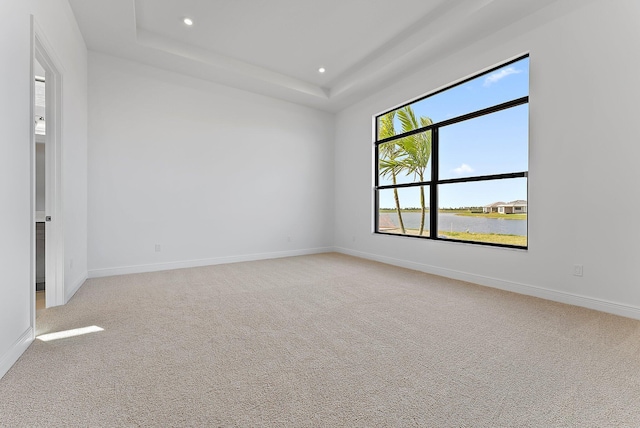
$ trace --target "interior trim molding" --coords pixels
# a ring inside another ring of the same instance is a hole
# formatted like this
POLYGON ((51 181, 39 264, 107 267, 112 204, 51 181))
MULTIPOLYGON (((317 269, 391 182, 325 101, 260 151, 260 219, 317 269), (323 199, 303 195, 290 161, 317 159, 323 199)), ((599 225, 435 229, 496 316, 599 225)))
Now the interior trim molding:
MULTIPOLYGON (((46 276, 47 286, 45 292, 47 302, 53 302, 53 306, 63 305, 64 301, 64 221, 62 171, 63 132, 62 128, 64 112, 62 103, 65 69, 57 53, 37 19, 32 14, 32 49, 31 68, 33 73, 33 63, 38 61, 45 70, 47 82, 45 90, 47 100, 45 108, 45 116, 47 120, 47 130, 45 138, 45 151, 46 177, 47 185, 45 190, 46 198, 45 210, 47 215, 52 217, 45 230, 46 276)), ((32 255, 32 263, 35 267, 35 255, 32 255)), ((32 193, 35 193, 35 186, 32 182, 32 193)), ((35 181, 35 172, 31 179, 35 181)))
POLYGON ((34 329, 30 326, 6 352, 5 354, 0 357, 0 380, 16 362, 19 358, 26 350, 34 340, 34 329))
POLYGON ((191 45, 179 42, 155 33, 141 29, 136 24, 136 39, 138 44, 145 47, 155 49, 193 62, 225 70, 230 73, 239 74, 290 90, 325 100, 329 100, 329 91, 321 87, 284 74, 280 73, 233 58, 191 45))
POLYGON ((94 269, 88 271, 88 277, 93 278, 138 273, 142 273, 204 266, 232 263, 279 258, 333 252, 334 247, 319 247, 314 248, 275 252, 240 255, 213 258, 189 260, 152 264, 125 266, 112 268, 94 269))
POLYGON ((344 254, 380 262, 432 274, 469 282, 481 285, 561 303, 573 305, 630 318, 640 320, 640 308, 600 299, 550 289, 538 286, 494 278, 446 268, 369 253, 341 247, 335 247, 335 251, 344 254))

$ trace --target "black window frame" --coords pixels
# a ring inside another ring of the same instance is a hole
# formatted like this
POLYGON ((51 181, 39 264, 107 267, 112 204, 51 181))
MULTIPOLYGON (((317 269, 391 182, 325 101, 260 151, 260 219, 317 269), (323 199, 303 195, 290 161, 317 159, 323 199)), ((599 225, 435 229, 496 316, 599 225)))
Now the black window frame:
MULTIPOLYGON (((483 242, 448 238, 438 236, 438 190, 440 185, 447 184, 486 181, 519 178, 527 178, 527 204, 528 202, 528 170, 506 173, 445 179, 439 179, 439 139, 438 132, 440 128, 516 107, 529 103, 529 95, 468 113, 380 140, 379 136, 380 118, 389 113, 417 103, 421 101, 485 75, 529 57, 528 53, 513 59, 421 97, 383 112, 375 116, 374 135, 374 203, 375 207, 374 216, 374 230, 375 234, 471 244, 498 247, 528 250, 529 234, 528 219, 529 209, 527 205, 526 227, 527 231, 527 244, 523 246, 488 242, 483 242), (380 174, 379 169, 380 160, 379 155, 379 145, 428 131, 431 131, 431 178, 427 181, 385 185, 379 185, 380 174), (429 236, 384 232, 379 229, 380 206, 379 205, 379 190, 416 187, 429 186, 429 202, 430 212, 435 206, 435 215, 429 215, 429 236)), ((530 141, 526 141, 529 148, 530 141)), ((527 154, 527 165, 529 160, 527 154)))

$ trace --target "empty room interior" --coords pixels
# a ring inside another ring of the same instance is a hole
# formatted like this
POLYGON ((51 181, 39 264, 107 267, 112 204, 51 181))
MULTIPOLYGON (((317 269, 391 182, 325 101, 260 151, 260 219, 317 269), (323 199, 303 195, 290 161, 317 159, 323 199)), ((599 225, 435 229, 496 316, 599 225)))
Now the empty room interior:
POLYGON ((0 3, 1 111, 0 125, 0 426, 640 426, 640 285, 638 277, 640 230, 633 216, 640 211, 638 158, 640 2, 633 0, 398 0, 390 3, 355 0, 183 0, 5 0, 0 3))

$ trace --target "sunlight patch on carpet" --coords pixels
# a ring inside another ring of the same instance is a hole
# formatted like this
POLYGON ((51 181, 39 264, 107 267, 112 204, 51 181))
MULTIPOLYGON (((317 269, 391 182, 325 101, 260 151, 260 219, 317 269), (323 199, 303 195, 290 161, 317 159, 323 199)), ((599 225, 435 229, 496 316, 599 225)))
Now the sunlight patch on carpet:
POLYGON ((96 332, 104 331, 104 329, 95 325, 86 327, 68 330, 46 334, 35 337, 42 341, 49 341, 67 338, 73 337, 96 332))

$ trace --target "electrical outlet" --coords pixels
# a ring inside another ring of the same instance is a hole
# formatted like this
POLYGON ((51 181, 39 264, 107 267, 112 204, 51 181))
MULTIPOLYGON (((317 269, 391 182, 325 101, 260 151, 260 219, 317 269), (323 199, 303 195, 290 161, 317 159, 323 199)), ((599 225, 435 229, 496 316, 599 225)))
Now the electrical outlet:
POLYGON ((579 264, 575 264, 573 268, 573 275, 576 276, 583 276, 583 265, 579 264))
POLYGON ((155 252, 161 252, 161 245, 159 244, 155 244, 155 252))
POLYGON ((291 236, 287 236, 287 242, 291 242, 292 241, 291 236))
POLYGON ((74 261, 72 257, 69 262, 69 265, 70 269, 73 269, 74 263, 74 261))
POLYGON ((356 236, 352 236, 352 242, 355 242, 356 240, 356 236))

